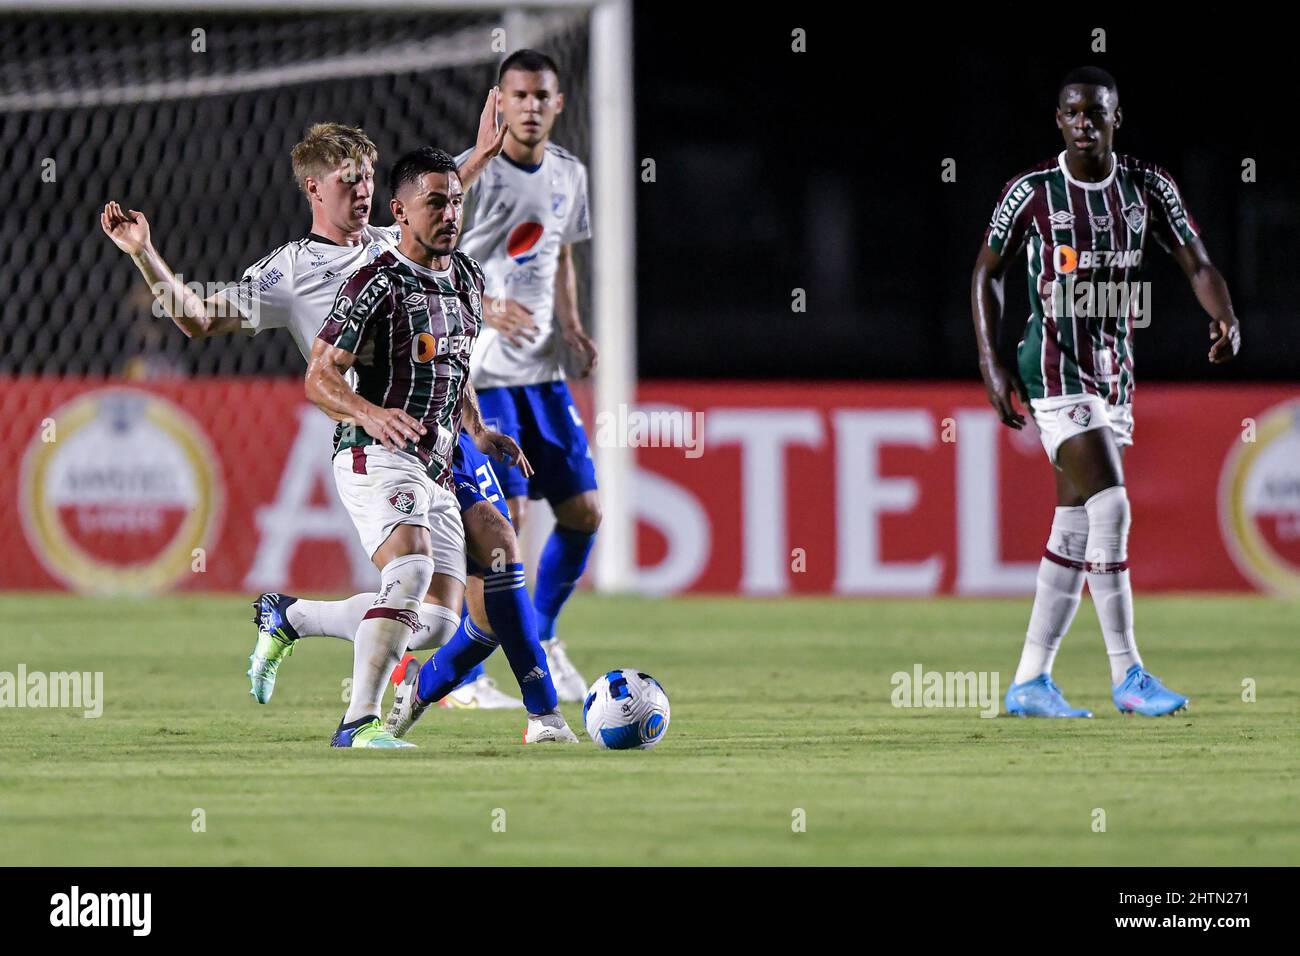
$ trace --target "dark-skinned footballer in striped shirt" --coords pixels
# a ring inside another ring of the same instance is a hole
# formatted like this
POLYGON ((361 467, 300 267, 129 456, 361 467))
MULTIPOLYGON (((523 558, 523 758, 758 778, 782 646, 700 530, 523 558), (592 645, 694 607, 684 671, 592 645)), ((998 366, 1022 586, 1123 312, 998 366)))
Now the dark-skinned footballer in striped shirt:
POLYGON ((1066 146, 1062 152, 1009 180, 995 209, 973 272, 971 300, 981 371, 989 399, 1005 426, 1020 430, 1027 422, 1014 403, 1016 398, 1031 411, 1055 473, 1057 508, 1037 580, 1037 589, 1021 660, 1005 701, 1007 712, 1024 716, 1091 717, 1090 712, 1070 706, 1050 675, 1055 655, 1077 609, 1085 580, 1094 599, 1110 663, 1113 701, 1120 712, 1159 717, 1186 708, 1188 699, 1166 688, 1144 668, 1136 646, 1127 547, 1131 511, 1124 484, 1123 449, 1133 442, 1134 330, 1146 326, 1151 314, 1150 284, 1139 281, 1145 258, 1157 247, 1169 252, 1185 273, 1203 310, 1209 315, 1210 363, 1228 362, 1240 349, 1240 331, 1224 280, 1210 260, 1173 177, 1158 165, 1114 152, 1114 137, 1123 120, 1116 80, 1102 68, 1084 67, 1067 74, 1059 88, 1055 121, 1066 146), (1023 248, 1026 254, 1030 313, 1014 367, 1007 368, 996 355, 1005 270, 1023 248))

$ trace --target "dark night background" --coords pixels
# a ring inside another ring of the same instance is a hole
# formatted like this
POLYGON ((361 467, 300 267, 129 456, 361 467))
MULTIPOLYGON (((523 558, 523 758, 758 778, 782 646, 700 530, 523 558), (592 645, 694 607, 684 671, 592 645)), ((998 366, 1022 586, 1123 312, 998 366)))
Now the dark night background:
MULTIPOLYGON (((1153 325, 1137 333, 1137 375, 1143 379, 1292 379, 1300 369, 1300 337, 1293 305, 1300 294, 1300 172, 1288 126, 1290 40, 1263 17, 1171 20, 1108 7, 1072 22, 1038 8, 992 6, 981 20, 898 19, 852 24, 846 11, 768 13, 700 20, 697 8, 642 2, 636 8, 637 157, 657 160, 657 182, 638 186, 638 365, 642 377, 769 378, 978 378, 968 301, 970 273, 992 208, 1008 178, 1063 148, 1053 117, 1058 80, 1075 65, 1098 64, 1116 75, 1125 118, 1115 148, 1164 165, 1176 177, 1212 259, 1227 281, 1243 328, 1244 352, 1232 365, 1212 370, 1206 360, 1207 324, 1181 271, 1162 251, 1151 257, 1143 278, 1153 282, 1153 325), (807 53, 791 53, 791 29, 807 30, 807 53), (941 182, 941 161, 950 156, 957 162, 957 182, 941 182), (1093 28, 1106 30, 1107 54, 1090 53, 1093 28), (1244 157, 1257 160, 1257 183, 1240 181, 1244 157), (807 292, 807 312, 791 312, 791 289, 807 292)), ((1013 349, 1027 314, 1023 254, 1008 272, 1004 347, 1013 349)))

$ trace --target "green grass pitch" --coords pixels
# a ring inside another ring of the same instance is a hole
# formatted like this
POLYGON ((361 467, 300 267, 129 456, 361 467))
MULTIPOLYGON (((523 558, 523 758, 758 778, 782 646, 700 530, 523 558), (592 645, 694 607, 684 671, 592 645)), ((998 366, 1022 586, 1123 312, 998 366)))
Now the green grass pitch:
MULTIPOLYGON (((466 865, 471 864, 1299 864, 1300 860, 1300 664, 1297 604, 1258 598, 1137 597, 1138 638, 1148 667, 1193 700, 1190 713, 1158 720, 1119 716, 1111 705, 1105 656, 1087 598, 1054 670, 1072 702, 1096 712, 1093 721, 983 719, 976 709, 898 709, 889 702, 896 671, 998 671, 1003 694, 1018 658, 1029 600, 791 600, 575 598, 562 622, 573 658, 589 679, 614 666, 635 666, 659 677, 672 698, 672 724, 654 752, 600 752, 581 732, 578 705, 565 705, 582 746, 523 747, 520 713, 431 711, 411 734, 420 749, 397 753, 332 751, 327 741, 342 712, 342 679, 350 673, 350 645, 327 639, 306 640, 285 664, 271 705, 254 704, 244 674, 254 635, 245 598, 177 597, 144 601, 21 595, 0 598, 0 671, 103 671, 105 704, 98 720, 59 709, 0 708, 0 859, 16 864, 466 865), (1243 680, 1256 681, 1255 701, 1243 701, 1243 680)), ((507 690, 510 674, 497 654, 492 672, 507 690)))

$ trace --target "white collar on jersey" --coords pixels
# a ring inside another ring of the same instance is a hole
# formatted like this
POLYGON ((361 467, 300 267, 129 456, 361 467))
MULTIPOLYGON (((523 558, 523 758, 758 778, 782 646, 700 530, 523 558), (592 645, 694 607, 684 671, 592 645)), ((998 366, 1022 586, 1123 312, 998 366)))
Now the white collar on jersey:
POLYGON ((1088 182, 1077 180, 1071 176, 1065 162, 1066 151, 1062 150, 1058 157, 1058 164, 1068 182, 1085 190, 1099 190, 1107 188, 1114 180, 1117 169, 1117 159, 1113 151, 1111 155, 1112 162, 1110 172, 1103 180, 1096 182, 1088 182))
POLYGON ((429 268, 418 263, 410 259, 400 252, 398 248, 394 246, 391 250, 395 257, 406 264, 419 274, 432 278, 446 278, 450 276, 452 271, 450 266, 445 270, 440 271, 429 268))

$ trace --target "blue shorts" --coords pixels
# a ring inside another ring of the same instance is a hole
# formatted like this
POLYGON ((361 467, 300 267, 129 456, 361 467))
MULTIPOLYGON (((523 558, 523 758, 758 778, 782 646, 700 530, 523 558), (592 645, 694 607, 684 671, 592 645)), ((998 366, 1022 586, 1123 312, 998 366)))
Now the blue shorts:
POLYGON ((515 466, 500 464, 495 465, 506 498, 527 496, 533 499, 545 498, 554 506, 577 495, 598 488, 587 438, 567 384, 563 380, 533 385, 493 388, 477 392, 483 417, 488 427, 509 435, 517 441, 534 469, 534 475, 530 480, 515 466))
POLYGON ((458 444, 453 457, 452 474, 454 488, 462 514, 481 501, 486 501, 494 505, 503 516, 510 520, 506 497, 499 484, 491 461, 477 447, 469 436, 463 430, 458 437, 458 444))
MULTIPOLYGON (((452 474, 455 492, 462 514, 480 502, 486 501, 491 504, 510 522, 507 500, 498 483, 491 460, 481 452, 466 433, 462 431, 458 437, 458 443, 453 457, 452 474)), ((471 555, 467 541, 466 556, 467 574, 483 577, 487 570, 478 564, 471 555)))

